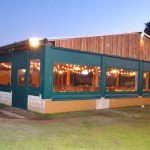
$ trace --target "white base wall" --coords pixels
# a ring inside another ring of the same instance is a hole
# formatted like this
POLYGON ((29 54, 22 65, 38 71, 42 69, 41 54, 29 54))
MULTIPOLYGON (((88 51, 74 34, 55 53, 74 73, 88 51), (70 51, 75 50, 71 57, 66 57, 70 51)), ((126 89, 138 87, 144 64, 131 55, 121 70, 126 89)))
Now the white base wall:
POLYGON ((1 103, 11 106, 12 104, 12 93, 10 92, 6 92, 0 91, 0 103, 1 103))
POLYGON ((41 100, 41 96, 36 96, 28 95, 28 110, 36 111, 37 112, 44 113, 45 109, 45 102, 42 98, 41 100))
POLYGON ((102 98, 97 100, 96 101, 96 110, 101 109, 108 109, 109 107, 109 99, 102 98))

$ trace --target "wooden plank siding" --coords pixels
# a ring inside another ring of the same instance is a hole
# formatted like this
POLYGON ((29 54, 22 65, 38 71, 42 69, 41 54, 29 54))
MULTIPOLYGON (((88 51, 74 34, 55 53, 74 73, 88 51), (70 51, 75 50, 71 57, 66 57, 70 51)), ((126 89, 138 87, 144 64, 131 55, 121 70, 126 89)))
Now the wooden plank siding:
POLYGON ((141 42, 140 32, 136 32, 134 33, 123 34, 117 35, 99 36, 84 37, 74 38, 59 39, 55 40, 55 46, 60 47, 75 49, 85 51, 93 52, 102 54, 106 54, 124 57, 134 58, 143 60, 148 61, 150 61, 150 39, 146 37, 143 38, 143 42, 141 42))

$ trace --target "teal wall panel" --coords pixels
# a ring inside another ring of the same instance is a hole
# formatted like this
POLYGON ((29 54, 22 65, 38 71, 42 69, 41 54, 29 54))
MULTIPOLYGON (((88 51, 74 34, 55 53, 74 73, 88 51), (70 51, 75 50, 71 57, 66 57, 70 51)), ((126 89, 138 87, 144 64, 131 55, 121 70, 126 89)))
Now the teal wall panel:
POLYGON ((43 98, 54 99, 76 99, 80 97, 80 99, 87 99, 87 94, 92 96, 89 97, 94 97, 99 98, 101 97, 101 93, 99 92, 95 92, 95 94, 88 92, 78 93, 80 92, 75 93, 71 93, 65 92, 63 94, 61 93, 53 93, 53 68, 54 64, 75 64, 82 65, 97 66, 101 67, 101 56, 93 54, 86 53, 82 52, 65 49, 49 47, 50 46, 46 46, 45 49, 45 54, 44 59, 45 61, 43 65, 44 68, 43 69, 45 73, 44 74, 44 83, 43 87, 44 91, 43 94, 43 98))
POLYGON ((150 62, 144 62, 143 60, 143 71, 146 72, 150 72, 150 62))
POLYGON ((101 96, 104 97, 105 97, 106 89, 106 56, 102 56, 101 63, 101 71, 100 84, 101 96))
MULTIPOLYGON (((28 68, 28 73, 29 71, 29 60, 32 59, 40 59, 41 61, 41 74, 40 72, 41 78, 41 84, 40 88, 36 88, 28 87, 28 94, 33 95, 37 95, 37 96, 41 94, 43 99, 63 100, 72 99, 97 99, 101 97, 109 98, 113 98, 115 97, 119 98, 128 97, 146 96, 146 97, 150 96, 150 92, 144 92, 142 91, 143 79, 143 72, 146 71, 150 71, 150 62, 148 62, 132 59, 117 57, 105 55, 91 53, 89 52, 84 52, 68 49, 52 47, 51 47, 47 45, 42 48, 38 50, 25 50, 28 54, 28 63, 21 64, 28 68), (75 93, 75 92, 54 93, 53 90, 53 68, 54 64, 60 64, 68 64, 86 65, 91 66, 99 66, 101 69, 100 84, 99 82, 100 87, 100 91, 98 92, 83 92, 79 93, 79 92, 75 93), (121 68, 125 69, 129 69, 138 71, 138 88, 137 92, 108 93, 106 93, 106 71, 107 67, 121 68)), ((19 52, 16 52, 0 55, 0 62, 9 61, 15 61, 14 59, 14 55, 19 55, 21 56, 17 59, 22 59, 23 55, 22 56, 21 51, 17 51, 19 52)), ((0 90, 3 91, 10 91, 12 90, 12 86, 4 86, 0 85, 0 90)), ((12 79, 13 77, 13 71, 17 66, 17 62, 16 65, 12 67, 12 79)))
MULTIPOLYGON (((129 59, 118 57, 89 53, 73 50, 68 49, 45 46, 45 48, 43 51, 43 58, 42 56, 43 64, 43 68, 42 72, 43 72, 42 98, 47 99, 59 100, 76 99, 97 99, 101 97, 110 98, 114 98, 114 97, 118 98, 131 97, 135 97, 142 96, 143 90, 142 92, 143 76, 143 61, 129 59), (101 68, 100 85, 100 91, 98 92, 76 92, 78 93, 72 92, 59 92, 57 93, 53 92, 53 77, 54 79, 53 68, 54 64, 74 64, 81 65, 98 66, 101 68), (138 88, 136 92, 117 92, 119 93, 114 92, 110 93, 106 93, 106 71, 107 67, 110 67, 128 69, 138 71, 138 88)), ((146 63, 145 68, 150 68, 150 67, 149 63, 146 63)))
POLYGON ((134 60, 122 58, 116 57, 106 56, 106 67, 112 67, 121 68, 128 69, 139 70, 139 61, 138 60, 134 60))
POLYGON ((140 65, 139 68, 138 81, 138 95, 141 96, 142 96, 143 90, 143 61, 139 61, 140 65))
POLYGON ((0 55, 0 62, 5 62, 12 61, 12 53, 8 53, 6 54, 0 55))

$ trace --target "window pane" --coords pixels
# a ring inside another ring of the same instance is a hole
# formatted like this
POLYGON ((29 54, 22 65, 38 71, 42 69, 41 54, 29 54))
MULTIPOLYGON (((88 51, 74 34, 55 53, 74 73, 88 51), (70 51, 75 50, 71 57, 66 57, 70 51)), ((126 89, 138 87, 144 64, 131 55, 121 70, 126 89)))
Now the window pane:
POLYGON ((30 83, 29 83, 31 87, 39 87, 40 85, 40 59, 32 59, 34 60, 30 60, 30 83))
POLYGON ((26 69, 19 69, 18 72, 18 86, 22 86, 20 87, 25 86, 25 81, 26 69))
POLYGON ((145 72, 143 76, 143 90, 146 91, 150 91, 150 72, 145 72))
POLYGON ((54 91, 57 92, 95 92, 100 90, 99 86, 100 72, 100 67, 86 66, 75 65, 67 64, 55 64, 54 67, 54 91))
POLYGON ((107 69, 106 78, 106 85, 108 93, 110 90, 110 92, 115 91, 136 91, 137 89, 137 85, 138 75, 136 71, 128 70, 113 68, 109 68, 107 69))
POLYGON ((4 63, 0 63, 0 84, 3 85, 11 85, 11 68, 12 64, 9 62, 4 62, 6 63, 2 62, 4 63))

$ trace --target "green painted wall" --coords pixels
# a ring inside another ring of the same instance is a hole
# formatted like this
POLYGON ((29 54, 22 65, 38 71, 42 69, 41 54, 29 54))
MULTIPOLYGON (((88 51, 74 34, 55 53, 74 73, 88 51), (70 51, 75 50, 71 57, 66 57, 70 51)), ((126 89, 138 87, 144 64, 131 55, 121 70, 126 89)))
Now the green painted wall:
MULTIPOLYGON (((43 57, 43 69, 44 77, 43 90, 43 94, 42 94, 44 99, 61 100, 72 100, 77 99, 75 100, 82 99, 97 99, 101 97, 110 98, 118 98, 123 97, 121 98, 130 97, 135 97, 142 96, 143 74, 143 68, 144 62, 142 61, 137 60, 133 59, 127 59, 123 58, 104 55, 89 53, 67 49, 46 46, 44 51, 45 55, 43 57), (98 92, 59 92, 57 93, 53 92, 53 68, 54 64, 60 64, 73 64, 82 65, 97 66, 101 67, 100 85, 100 89, 102 89, 98 92), (107 93, 106 90, 106 68, 109 67, 128 69, 133 70, 138 72, 138 86, 137 91, 133 92, 111 92, 107 93)), ((149 63, 145 65, 150 66, 149 63)))
MULTIPOLYGON (((38 88, 29 87, 27 83, 28 94, 33 95, 41 95, 43 99, 62 100, 68 100, 89 99, 98 99, 101 97, 110 98, 131 97, 146 96, 150 96, 150 92, 143 92, 142 85, 143 87, 143 72, 146 71, 150 71, 150 62, 147 62, 138 60, 121 58, 122 57, 116 57, 104 55, 96 54, 88 52, 84 52, 68 49, 52 47, 51 47, 47 45, 42 48, 38 50, 26 50, 27 54, 28 52, 28 57, 26 65, 28 72, 28 77, 29 75, 29 60, 32 59, 40 59, 41 61, 41 86, 38 88), (98 92, 59 92, 57 93, 53 92, 53 77, 54 79, 53 68, 54 64, 60 64, 58 63, 74 64, 81 65, 98 66, 101 68, 100 85, 100 89, 102 89, 98 92), (130 69, 138 71, 138 88, 137 92, 111 92, 107 93, 106 90, 106 68, 109 67, 114 67, 119 68, 130 69)), ((23 56, 22 54, 19 50, 18 52, 8 53, 9 54, 0 55, 0 62, 13 61, 15 55, 19 55, 20 56, 20 60, 23 56)), ((2 91, 6 91, 10 92, 12 89, 12 85, 10 86, 6 86, 0 85, 0 90, 2 91)), ((12 71, 12 82, 14 77, 13 72, 16 66, 13 66, 12 71)), ((17 61, 19 62, 19 60, 16 60, 17 61)))
POLYGON ((47 99, 60 100, 64 100, 83 99, 101 98, 101 93, 99 92, 77 92, 68 92, 54 93, 53 90, 53 77, 54 79, 53 68, 54 64, 73 64, 82 65, 97 66, 101 67, 101 57, 102 56, 98 55, 87 53, 71 50, 64 49, 58 48, 51 48, 47 46, 45 48, 45 63, 44 68, 45 72, 44 76, 45 78, 44 85, 44 89, 43 98, 47 99))

